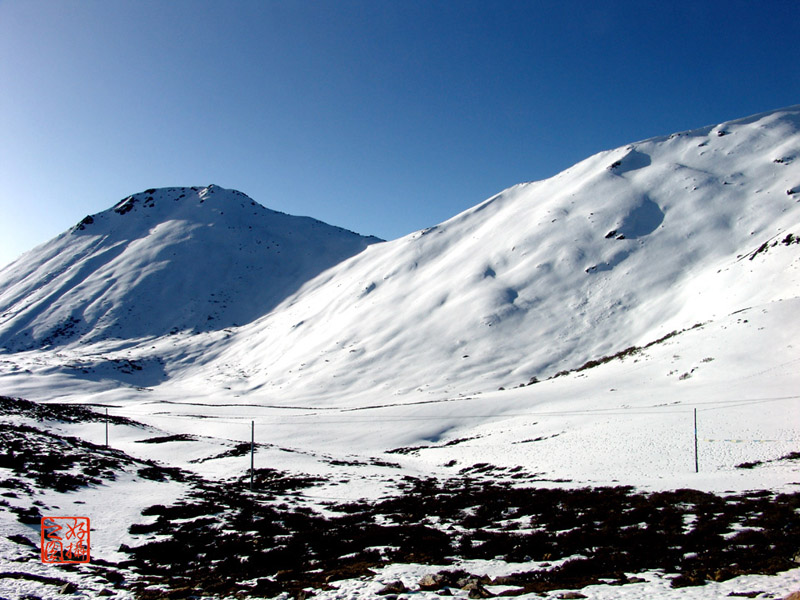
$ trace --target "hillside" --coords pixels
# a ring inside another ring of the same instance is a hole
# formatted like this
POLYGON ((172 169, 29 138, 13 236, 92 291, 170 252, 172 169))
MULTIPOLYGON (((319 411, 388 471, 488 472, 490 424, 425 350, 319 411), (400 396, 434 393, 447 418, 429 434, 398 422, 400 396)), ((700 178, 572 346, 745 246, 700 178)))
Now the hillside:
POLYGON ((436 396, 490 391, 548 377, 584 363, 742 309, 798 297, 800 244, 800 109, 794 108, 638 143, 599 154, 546 181, 518 185, 437 226, 373 247, 317 278, 262 319, 236 333, 217 364, 236 364, 236 375, 218 380, 244 396, 257 389, 259 394, 318 402, 361 395, 402 396, 422 392, 436 396))

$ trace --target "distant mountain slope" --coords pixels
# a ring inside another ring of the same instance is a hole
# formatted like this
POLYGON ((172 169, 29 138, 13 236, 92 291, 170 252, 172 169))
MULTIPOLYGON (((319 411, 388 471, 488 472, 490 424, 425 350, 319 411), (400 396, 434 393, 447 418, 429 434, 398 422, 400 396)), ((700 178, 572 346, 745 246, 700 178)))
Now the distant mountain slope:
POLYGON ((12 351, 108 339, 131 339, 158 336, 185 330, 196 332, 241 325, 263 316, 309 279, 379 240, 358 235, 309 218, 294 217, 266 209, 242 193, 212 185, 204 188, 151 189, 124 199, 113 208, 87 218, 53 240, 31 251, 0 272, 0 346, 12 351))
POLYGON ((320 276, 268 316, 241 330, 230 342, 215 369, 198 365, 196 375, 204 379, 216 370, 218 382, 242 394, 254 391, 274 397, 339 401, 357 394, 400 395, 415 391, 442 394, 483 391, 545 377, 620 350, 756 304, 771 302, 800 295, 800 106, 638 143, 593 156, 549 180, 515 186, 438 226, 371 248, 320 276))

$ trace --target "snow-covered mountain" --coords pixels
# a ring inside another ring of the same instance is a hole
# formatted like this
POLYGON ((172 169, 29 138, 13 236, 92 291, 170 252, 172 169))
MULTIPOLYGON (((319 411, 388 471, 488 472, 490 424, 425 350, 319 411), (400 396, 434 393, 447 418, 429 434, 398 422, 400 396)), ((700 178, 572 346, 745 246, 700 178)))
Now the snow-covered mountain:
POLYGON ((295 217, 269 210, 239 192, 212 185, 202 188, 150 189, 124 199, 108 210, 86 218, 60 236, 28 253, 0 272, 0 345, 11 351, 111 339, 129 340, 185 331, 199 332, 246 324, 266 314, 310 278, 377 241, 309 218, 295 217))
MULTIPOLYGON (((269 211, 240 193, 215 187, 150 190, 130 197, 28 253, 0 273, 0 345, 9 353, 43 348, 70 349, 71 357, 103 354, 113 339, 128 357, 159 365, 159 381, 214 382, 220 389, 286 402, 338 403, 343 398, 484 392, 540 379, 748 307, 796 297, 800 288, 797 270, 800 232, 800 107, 791 107, 715 126, 644 141, 593 156, 549 180, 517 185, 437 226, 384 244, 314 221, 269 211), (224 329, 225 336, 198 335, 224 329)), ((72 363, 70 375, 86 375, 72 363)))
MULTIPOLYGON (((254 598, 313 588, 320 598, 372 597, 389 588, 435 598, 436 561, 479 578, 495 592, 561 598, 560 586, 584 588, 595 598, 706 598, 782 593, 797 589, 800 571, 793 568, 800 428, 800 105, 600 153, 545 181, 517 185, 433 228, 385 242, 265 209, 238 192, 209 187, 148 190, 95 215, 0 271, 0 437, 9 450, 1 466, 7 511, 0 511, 0 567, 20 578, 0 581, 2 592, 21 596, 57 582, 32 550, 40 511, 92 518, 92 554, 118 570, 119 597, 134 598, 131 585, 183 594, 201 581, 220 598, 245 589, 254 598), (190 577, 161 577, 173 557, 194 564, 190 577), (669 493, 634 498, 621 485, 669 493), (310 552, 307 539, 346 542, 310 552), (208 570, 202 539, 221 557, 208 570), (596 532, 620 545, 615 551, 597 543, 596 532), (255 464, 256 492, 248 490, 250 464, 255 464), (391 497, 370 507, 350 501, 391 497), (725 493, 724 499, 682 488, 725 493), (294 523, 291 530, 274 529, 274 523, 294 523), (129 571, 131 552, 141 563, 129 571)), ((69 577, 97 595, 109 581, 83 571, 69 577)), ((456 597, 466 597, 466 587, 452 580, 456 597)))

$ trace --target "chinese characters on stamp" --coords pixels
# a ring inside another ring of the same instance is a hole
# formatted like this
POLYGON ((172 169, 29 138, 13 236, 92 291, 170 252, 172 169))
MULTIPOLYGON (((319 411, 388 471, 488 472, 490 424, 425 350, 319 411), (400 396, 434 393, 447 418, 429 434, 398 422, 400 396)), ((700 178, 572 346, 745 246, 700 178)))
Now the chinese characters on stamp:
POLYGON ((41 555, 43 563, 88 563, 90 559, 90 520, 86 517, 43 517, 41 521, 41 555))

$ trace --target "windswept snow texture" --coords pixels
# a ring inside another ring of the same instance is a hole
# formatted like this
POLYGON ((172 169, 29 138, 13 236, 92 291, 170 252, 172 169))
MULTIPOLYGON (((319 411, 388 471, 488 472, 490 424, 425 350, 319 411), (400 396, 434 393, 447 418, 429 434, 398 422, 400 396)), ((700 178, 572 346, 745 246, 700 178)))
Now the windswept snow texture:
POLYGON ((86 218, 67 232, 28 253, 0 272, 0 345, 12 351, 112 339, 124 340, 160 336, 181 331, 201 332, 245 324, 265 315, 309 279, 377 241, 311 219, 291 216, 266 209, 242 193, 212 185, 204 188, 151 189, 122 200, 114 208, 86 218))

